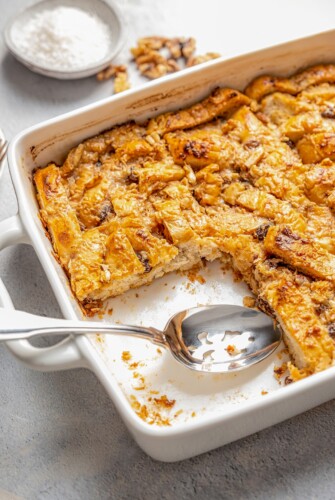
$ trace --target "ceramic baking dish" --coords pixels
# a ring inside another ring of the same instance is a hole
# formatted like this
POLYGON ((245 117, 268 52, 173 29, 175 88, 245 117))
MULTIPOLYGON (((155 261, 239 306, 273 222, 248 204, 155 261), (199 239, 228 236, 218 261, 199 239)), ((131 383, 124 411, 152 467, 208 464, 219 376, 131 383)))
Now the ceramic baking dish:
MULTIPOLYGON (((217 375, 195 373, 179 366, 168 352, 161 352, 145 341, 119 337, 89 339, 83 336, 74 338, 70 337, 50 348, 37 348, 24 341, 7 343, 13 354, 27 365, 38 370, 55 370, 79 367, 86 367, 94 371, 104 385, 130 431, 139 445, 152 457, 166 461, 176 461, 210 450, 279 422, 335 397, 335 367, 288 386, 278 382, 273 375, 273 366, 281 363, 278 353, 245 372, 217 375)), ((71 319, 81 317, 81 312, 70 291, 67 278, 53 256, 51 246, 40 223, 31 177, 32 170, 52 160, 60 162, 70 148, 85 139, 116 124, 132 119, 141 120, 160 113, 188 105, 204 97, 217 86, 231 86, 242 90, 253 77, 263 73, 287 75, 309 65, 334 61, 335 31, 330 31, 228 60, 219 59, 96 103, 37 125, 19 134, 11 143, 8 156, 10 171, 18 199, 19 214, 0 223, 0 248, 25 241, 33 246, 44 269, 65 317, 71 319)), ((220 302, 241 303, 248 290, 243 284, 234 282, 231 275, 222 271, 219 265, 214 263, 190 278, 175 274, 162 278, 148 287, 143 287, 111 300, 106 308, 111 312, 100 321, 140 323, 158 327, 163 326, 170 314, 193 305, 220 302)), ((3 304, 9 308, 13 305, 1 283, 0 296, 3 304)))

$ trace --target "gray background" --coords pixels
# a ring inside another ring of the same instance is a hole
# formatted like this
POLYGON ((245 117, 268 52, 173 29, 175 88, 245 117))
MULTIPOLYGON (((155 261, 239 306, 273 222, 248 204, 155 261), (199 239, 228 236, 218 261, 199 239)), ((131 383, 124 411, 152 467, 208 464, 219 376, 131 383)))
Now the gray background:
MULTIPOLYGON (((335 497, 334 451, 335 435, 334 417, 335 405, 332 401, 293 419, 217 450, 177 464, 158 463, 146 456, 132 440, 101 385, 90 372, 83 370, 55 373, 36 373, 20 365, 4 347, 0 347, 0 499, 13 498, 123 499, 222 498, 315 498, 330 499, 335 497)), ((231 2, 208 0, 204 3, 173 0, 158 3, 153 0, 121 2, 130 26, 128 41, 119 61, 128 61, 128 49, 138 37, 152 34, 177 35, 194 35, 198 41, 199 52, 218 51, 225 55, 241 52, 334 26, 335 8, 330 1, 290 1, 272 2, 273 12, 265 1, 231 2)), ((71 82, 57 81, 33 74, 9 55, 0 39, 0 124, 9 139, 23 128, 61 113, 110 95, 111 82, 97 83, 94 78, 71 82)), ((29 246, 17 246, 1 252, 0 273, 18 309, 53 316, 60 316, 60 310, 35 254, 29 246)), ((16 213, 16 201, 7 170, 0 186, 0 220, 16 213)), ((23 6, 29 3, 25 0, 1 1, 0 29, 23 6)), ((136 76, 132 70, 133 84, 144 84, 136 76)))

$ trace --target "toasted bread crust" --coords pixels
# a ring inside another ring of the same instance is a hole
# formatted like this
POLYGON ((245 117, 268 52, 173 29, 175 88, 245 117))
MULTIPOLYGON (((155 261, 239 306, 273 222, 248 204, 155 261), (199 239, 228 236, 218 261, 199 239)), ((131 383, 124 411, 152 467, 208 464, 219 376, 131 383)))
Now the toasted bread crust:
POLYGON ((261 100, 265 96, 275 92, 281 92, 296 95, 310 86, 323 83, 335 83, 335 69, 334 65, 317 65, 295 74, 288 78, 284 78, 267 75, 261 76, 252 81, 245 89, 245 93, 248 97, 257 101, 261 100))

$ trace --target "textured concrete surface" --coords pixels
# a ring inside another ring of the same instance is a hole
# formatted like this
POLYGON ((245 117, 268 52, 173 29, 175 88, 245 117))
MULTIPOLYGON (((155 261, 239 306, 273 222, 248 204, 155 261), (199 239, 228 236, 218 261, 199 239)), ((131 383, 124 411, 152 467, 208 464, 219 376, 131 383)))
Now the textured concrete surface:
MULTIPOLYGON (((333 401, 288 421, 220 449, 178 464, 162 464, 149 459, 134 443, 101 385, 91 373, 81 370, 58 373, 35 373, 20 365, 5 348, 0 346, 0 499, 145 499, 242 499, 247 498, 272 499, 333 499, 335 490, 334 457, 335 427, 335 405, 333 401)), ((131 27, 128 48, 138 36, 159 33, 169 35, 194 35, 198 39, 199 53, 211 50, 229 54, 258 47, 315 31, 332 28, 335 16, 334 4, 330 1, 282 1, 277 8, 275 24, 270 4, 260 0, 242 3, 209 0, 203 3, 173 0, 157 3, 152 0, 129 0, 125 5, 131 27)), ((110 83, 97 84, 94 78, 73 82, 61 82, 33 74, 13 59, 6 51, 0 39, 1 82, 0 91, 0 124, 9 138, 27 126, 110 95, 110 83)), ((9 290, 17 308, 36 313, 60 316, 59 308, 33 250, 27 246, 17 246, 2 252, 0 258, 0 274, 9 290)), ((0 220, 16 212, 16 201, 7 170, 0 188, 0 220)), ((27 4, 26 0, 1 1, 0 28, 23 6, 27 4)), ((119 60, 128 58, 126 49, 119 60)))

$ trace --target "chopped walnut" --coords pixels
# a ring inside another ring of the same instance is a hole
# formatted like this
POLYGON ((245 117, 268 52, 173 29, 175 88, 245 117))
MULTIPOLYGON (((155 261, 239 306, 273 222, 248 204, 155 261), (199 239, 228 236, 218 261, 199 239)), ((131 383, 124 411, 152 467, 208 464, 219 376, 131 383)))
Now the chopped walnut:
POLYGON ((116 73, 114 83, 114 92, 117 93, 121 92, 130 88, 130 84, 127 71, 120 71, 116 73))
POLYGON ((100 81, 104 81, 111 78, 114 78, 114 92, 117 93, 121 92, 130 88, 130 84, 128 78, 128 74, 127 69, 125 65, 111 65, 106 68, 97 74, 97 79, 100 81))
POLYGON ((103 81, 111 78, 116 76, 118 72, 127 72, 127 69, 125 65, 109 65, 108 67, 102 70, 97 74, 97 78, 99 81, 103 81))
POLYGON ((161 55, 158 51, 154 50, 147 50, 149 51, 144 52, 140 55, 136 57, 136 63, 138 67, 139 67, 144 64, 149 63, 157 65, 159 64, 163 64, 166 62, 166 58, 161 55))
POLYGON ((180 70, 181 68, 178 64, 174 59, 169 59, 168 58, 167 63, 169 70, 169 72, 175 72, 180 70))
POLYGON ((149 50, 153 50, 157 51, 161 49, 165 44, 168 39, 164 37, 154 36, 150 36, 152 37, 145 37, 138 40, 138 44, 137 47, 131 49, 131 52, 135 59, 136 58, 140 55, 145 53, 149 50))
POLYGON ((155 63, 151 63, 141 64, 138 68, 143 76, 145 76, 151 79, 155 79, 170 73, 180 70, 180 67, 173 61, 174 64, 170 64, 172 60, 165 60, 164 64, 163 62, 156 65, 155 63))
POLYGON ((174 59, 167 59, 162 56, 158 51, 154 51, 150 50, 147 54, 143 54, 135 60, 138 68, 142 75, 150 79, 155 79, 170 73, 177 71, 181 69, 174 59))
MULTIPOLYGON (((139 38, 136 47, 130 49, 132 55, 139 71, 142 75, 150 79, 155 79, 180 70, 185 67, 193 66, 220 56, 216 53, 210 53, 200 56, 195 56, 196 42, 194 38, 179 37, 169 38, 157 36, 139 38)), ((98 73, 97 78, 100 82, 114 77, 114 92, 118 93, 130 87, 126 65, 111 65, 98 73)))
POLYGON ((194 56, 189 58, 186 65, 187 67, 191 67, 211 60, 216 58, 220 57, 220 54, 218 53, 209 52, 204 55, 194 56))
MULTIPOLYGON (((196 47, 196 42, 194 38, 177 37, 173 38, 153 37, 139 39, 137 47, 131 49, 135 62, 141 74, 150 79, 155 79, 170 73, 178 71, 187 66, 189 61, 194 59, 193 55, 196 47), (169 53, 170 57, 161 52, 161 49, 167 49, 169 53), (176 62, 181 59, 182 66, 176 62)), ((202 57, 210 57, 207 55, 202 57)))
POLYGON ((182 57, 182 46, 179 38, 173 38, 169 40, 168 39, 165 45, 168 50, 169 50, 172 58, 177 59, 181 57, 182 57))
POLYGON ((192 57, 195 51, 196 47, 196 41, 195 39, 191 37, 182 42, 182 54, 184 58, 188 60, 191 56, 192 57))
POLYGON ((168 39, 165 44, 166 47, 170 52, 172 58, 177 59, 183 57, 187 60, 192 56, 195 50, 196 46, 196 42, 194 38, 188 38, 183 37, 177 38, 168 39))

